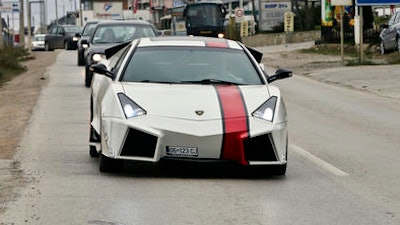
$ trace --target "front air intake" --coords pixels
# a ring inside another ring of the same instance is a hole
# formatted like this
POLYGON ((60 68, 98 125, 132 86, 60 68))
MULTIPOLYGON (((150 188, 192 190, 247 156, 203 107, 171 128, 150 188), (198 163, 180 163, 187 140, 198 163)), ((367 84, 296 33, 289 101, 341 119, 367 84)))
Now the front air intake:
POLYGON ((153 158, 154 156, 155 151, 157 142, 157 137, 143 132, 138 130, 133 129, 129 129, 129 131, 127 137, 126 137, 124 145, 120 155, 123 156, 144 157, 148 157, 153 158))
POLYGON ((245 156, 247 161, 277 161, 277 159, 273 145, 272 140, 267 133, 264 135, 258 136, 250 138, 244 140, 244 146, 245 156))

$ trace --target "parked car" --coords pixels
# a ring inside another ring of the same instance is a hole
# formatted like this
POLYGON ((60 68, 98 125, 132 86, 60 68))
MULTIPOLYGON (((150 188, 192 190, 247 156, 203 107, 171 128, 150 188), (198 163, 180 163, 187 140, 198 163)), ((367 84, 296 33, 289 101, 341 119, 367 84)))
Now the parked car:
POLYGON ((48 33, 45 37, 45 47, 46 51, 50 51, 56 49, 76 50, 77 48, 77 43, 79 39, 79 35, 81 31, 81 27, 80 26, 72 25, 55 25, 50 28, 50 29, 48 33))
POLYGON ((95 30, 90 38, 90 42, 87 40, 82 40, 81 43, 82 45, 87 44, 88 46, 84 53, 86 62, 85 71, 85 86, 90 87, 93 74, 89 69, 90 65, 97 63, 99 59, 93 58, 94 55, 100 56, 104 56, 104 50, 109 47, 120 43, 132 41, 134 39, 144 37, 154 37, 158 35, 155 29, 152 24, 144 21, 103 21, 98 23, 95 30))
POLYGON ((86 64, 84 53, 85 50, 88 46, 88 44, 82 44, 82 40, 87 40, 88 43, 90 43, 90 37, 93 33, 98 22, 99 21, 90 21, 86 23, 83 29, 77 44, 77 64, 78 66, 82 66, 86 64))
POLYGON ((45 34, 36 34, 35 36, 34 34, 31 44, 31 49, 32 51, 45 50, 45 34))
POLYGON ((400 51, 400 11, 397 11, 396 13, 392 15, 388 23, 389 24, 384 24, 382 27, 383 29, 380 34, 380 38, 381 42, 380 47, 381 53, 384 54, 390 51, 391 51, 395 50, 400 51))
MULTIPOLYGON (((259 168, 268 173, 272 172, 278 175, 284 175, 286 171, 288 142, 286 109, 279 89, 271 82, 292 76, 292 71, 278 69, 274 75, 268 76, 260 63, 263 54, 246 47, 240 42, 221 38, 164 36, 165 37, 145 38, 135 40, 110 58, 90 67, 95 72, 91 88, 91 103, 90 156, 95 157, 100 156, 99 165, 100 171, 109 172, 121 169, 124 161, 158 163, 165 161, 229 163, 248 168, 259 168)), ((107 57, 114 52, 107 49, 106 53, 107 57)))

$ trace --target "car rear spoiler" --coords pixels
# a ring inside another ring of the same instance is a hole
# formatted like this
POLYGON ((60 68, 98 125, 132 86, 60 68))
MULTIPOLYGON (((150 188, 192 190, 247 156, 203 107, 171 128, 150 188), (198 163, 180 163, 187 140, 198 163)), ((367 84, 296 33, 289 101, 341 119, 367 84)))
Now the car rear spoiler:
POLYGON ((246 47, 252 55, 256 60, 259 63, 261 63, 262 57, 263 57, 263 53, 253 48, 246 46, 246 47))
POLYGON ((120 50, 127 46, 127 45, 131 43, 131 41, 126 42, 122 43, 121 43, 110 47, 106 49, 105 50, 105 55, 107 59, 114 55, 116 53, 120 50))

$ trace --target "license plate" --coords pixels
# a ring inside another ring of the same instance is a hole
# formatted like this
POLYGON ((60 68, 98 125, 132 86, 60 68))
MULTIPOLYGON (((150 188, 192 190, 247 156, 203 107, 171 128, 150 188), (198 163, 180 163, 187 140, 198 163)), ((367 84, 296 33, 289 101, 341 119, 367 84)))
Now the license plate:
POLYGON ((172 146, 167 146, 166 150, 166 154, 168 155, 179 156, 198 156, 198 151, 197 147, 190 147, 172 146))

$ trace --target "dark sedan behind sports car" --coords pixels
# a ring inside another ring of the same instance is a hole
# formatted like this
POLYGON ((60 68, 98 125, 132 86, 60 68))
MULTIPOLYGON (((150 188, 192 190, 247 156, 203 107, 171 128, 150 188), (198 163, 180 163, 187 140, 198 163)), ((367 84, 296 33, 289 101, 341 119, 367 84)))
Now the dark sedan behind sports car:
POLYGON ((98 56, 105 57, 104 54, 105 49, 117 44, 122 43, 129 42, 135 39, 145 37, 153 37, 157 36, 157 32, 151 23, 146 22, 142 21, 105 21, 98 23, 95 30, 90 38, 90 42, 86 40, 82 40, 81 44, 87 44, 88 48, 85 52, 85 58, 86 62, 85 71, 85 86, 90 87, 93 74, 89 69, 90 65, 97 63, 101 58, 93 58, 93 56, 98 56))
POLYGON ((77 44, 79 37, 79 33, 81 32, 81 28, 80 26, 72 25, 56 25, 52 27, 51 28, 48 34, 46 34, 45 39, 45 49, 46 51, 50 51, 56 49, 74 50, 77 49, 77 44))
POLYGON ((84 52, 85 50, 88 46, 88 44, 82 44, 82 41, 85 40, 90 43, 90 38, 94 31, 96 26, 97 26, 98 21, 91 21, 87 22, 83 29, 79 40, 77 44, 77 64, 78 66, 82 66, 85 65, 86 61, 85 62, 84 52))

